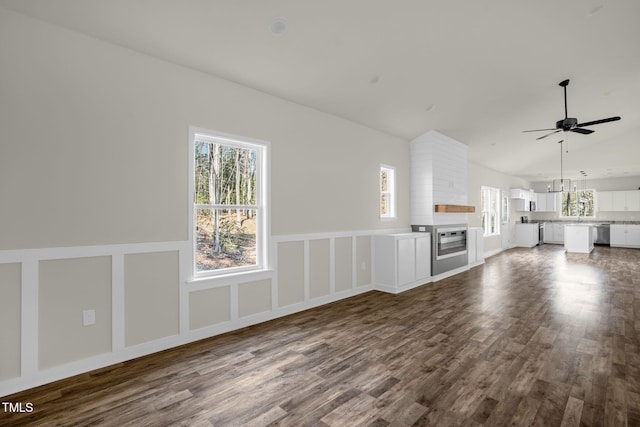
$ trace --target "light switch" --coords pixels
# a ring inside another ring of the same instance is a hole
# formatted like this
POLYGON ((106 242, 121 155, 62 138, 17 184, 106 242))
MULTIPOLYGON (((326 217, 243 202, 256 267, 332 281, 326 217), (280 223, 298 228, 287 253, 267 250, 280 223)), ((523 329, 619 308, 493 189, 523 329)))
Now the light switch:
POLYGON ((91 310, 83 310, 83 326, 87 326, 94 325, 96 321, 95 314, 95 310, 93 309, 89 309, 91 310))

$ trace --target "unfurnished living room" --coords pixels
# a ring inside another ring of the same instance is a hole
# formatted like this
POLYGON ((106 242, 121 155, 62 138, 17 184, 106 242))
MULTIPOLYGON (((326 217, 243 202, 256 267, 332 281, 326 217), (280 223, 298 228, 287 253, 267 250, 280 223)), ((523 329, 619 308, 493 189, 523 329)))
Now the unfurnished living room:
POLYGON ((507 0, 344 1, 98 0, 0 0, 0 426, 189 426, 640 426, 640 48, 640 2, 633 0, 572 0, 531 2, 507 0))

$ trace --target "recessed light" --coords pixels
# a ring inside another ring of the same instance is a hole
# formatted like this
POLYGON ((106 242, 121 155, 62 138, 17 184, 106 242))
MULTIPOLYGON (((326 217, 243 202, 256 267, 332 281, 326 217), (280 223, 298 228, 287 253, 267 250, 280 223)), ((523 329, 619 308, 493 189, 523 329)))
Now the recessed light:
POLYGON ((278 18, 271 22, 269 26, 269 30, 272 34, 277 35, 281 35, 286 32, 287 28, 287 23, 284 19, 278 18))

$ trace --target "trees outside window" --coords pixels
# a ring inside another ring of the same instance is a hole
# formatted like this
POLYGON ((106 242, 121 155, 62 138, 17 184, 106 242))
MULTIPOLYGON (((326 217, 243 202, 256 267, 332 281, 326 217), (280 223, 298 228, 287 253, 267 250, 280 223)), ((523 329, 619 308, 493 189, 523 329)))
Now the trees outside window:
POLYGON ((193 137, 193 169, 194 173, 193 192, 193 230, 195 275, 224 272, 231 270, 260 268, 264 265, 265 232, 264 180, 263 176, 266 152, 266 146, 247 141, 225 138, 212 134, 194 132, 193 137))
POLYGON ((561 200, 561 210, 560 217, 594 217, 595 215, 594 203, 595 197, 595 190, 578 190, 576 191, 563 192, 561 200))

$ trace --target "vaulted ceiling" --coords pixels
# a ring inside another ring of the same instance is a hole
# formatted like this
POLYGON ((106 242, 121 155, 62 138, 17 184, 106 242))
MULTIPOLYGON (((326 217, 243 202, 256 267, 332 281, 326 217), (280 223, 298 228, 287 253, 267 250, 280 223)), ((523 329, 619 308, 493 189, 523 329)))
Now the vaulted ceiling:
POLYGON ((382 0, 153 0, 0 0, 0 6, 109 42, 245 85, 409 140, 433 128, 468 145, 470 160, 495 170, 537 182, 559 174, 559 139, 569 140, 569 153, 565 158, 566 177, 585 169, 590 178, 640 175, 640 0, 405 0, 397 2, 382 0), (537 141, 543 133, 521 133, 527 129, 551 128, 564 117, 563 94, 558 82, 571 78, 568 90, 568 113, 582 122, 619 115, 623 120, 591 127, 593 134, 562 133, 537 141))

